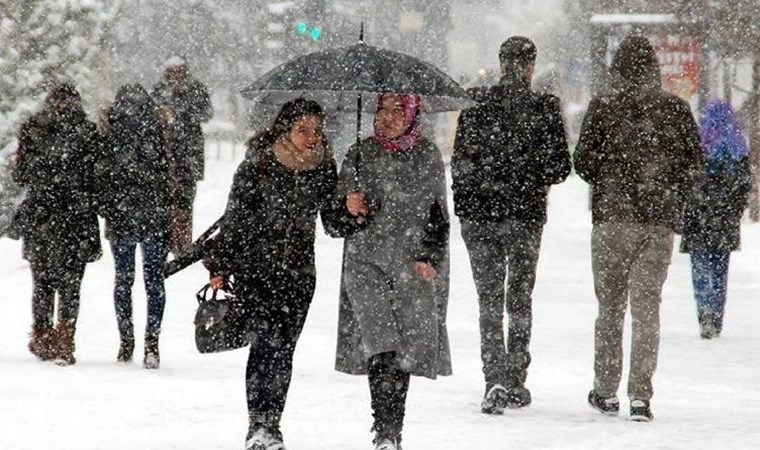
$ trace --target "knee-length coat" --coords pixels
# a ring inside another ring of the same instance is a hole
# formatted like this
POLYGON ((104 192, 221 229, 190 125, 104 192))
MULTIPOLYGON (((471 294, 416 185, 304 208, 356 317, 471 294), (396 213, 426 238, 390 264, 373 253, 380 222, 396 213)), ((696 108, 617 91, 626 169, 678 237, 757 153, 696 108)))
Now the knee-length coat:
POLYGON ((429 377, 451 374, 451 362, 446 323, 449 283, 448 235, 449 229, 444 166, 440 152, 433 143, 423 140, 410 149, 400 152, 389 152, 373 139, 369 138, 350 148, 341 168, 336 196, 336 214, 327 226, 330 235, 345 236, 342 273, 336 369, 350 374, 365 374, 368 358, 382 352, 396 352, 400 368, 414 375, 429 377), (346 194, 362 190, 367 196, 370 212, 367 222, 359 224, 348 213, 345 206, 346 194), (414 261, 428 262, 437 269, 438 275, 432 282, 425 281, 411 271, 414 261))

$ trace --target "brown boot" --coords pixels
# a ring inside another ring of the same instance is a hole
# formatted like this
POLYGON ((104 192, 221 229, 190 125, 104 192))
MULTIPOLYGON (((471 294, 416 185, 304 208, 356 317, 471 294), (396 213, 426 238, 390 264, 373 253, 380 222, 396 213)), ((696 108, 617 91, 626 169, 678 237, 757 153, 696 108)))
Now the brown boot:
POLYGON ((72 365, 76 363, 76 360, 74 356, 75 346, 74 337, 76 329, 74 325, 62 323, 59 323, 56 329, 57 347, 56 364, 64 366, 67 365, 72 365))
POLYGON ((159 349, 158 347, 159 337, 157 333, 145 333, 145 343, 144 347, 145 353, 143 363, 143 367, 146 369, 158 369, 160 365, 159 349))
POLYGON ((46 361, 54 359, 56 355, 55 342, 56 344, 54 328, 50 327, 38 326, 34 325, 31 332, 28 347, 31 353, 41 360, 46 361))

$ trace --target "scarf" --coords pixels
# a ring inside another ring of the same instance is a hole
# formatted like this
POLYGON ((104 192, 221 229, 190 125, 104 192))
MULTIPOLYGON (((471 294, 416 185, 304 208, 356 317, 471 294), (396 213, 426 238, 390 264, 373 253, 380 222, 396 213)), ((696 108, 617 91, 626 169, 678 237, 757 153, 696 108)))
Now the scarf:
MULTIPOLYGON (((421 99, 419 95, 399 95, 402 99, 404 111, 404 123, 405 131, 397 138, 391 139, 381 133, 376 120, 374 124, 374 132, 373 139, 377 141, 382 147, 391 152, 396 153, 404 152, 415 146, 422 138, 421 127, 418 120, 421 104, 421 99)), ((379 94, 377 100, 377 105, 376 114, 382 104, 383 94, 379 94)))
POLYGON ((272 151, 276 159, 287 168, 296 172, 315 170, 323 160, 325 153, 324 146, 320 145, 315 152, 303 152, 296 148, 291 141, 283 136, 274 143, 272 151))

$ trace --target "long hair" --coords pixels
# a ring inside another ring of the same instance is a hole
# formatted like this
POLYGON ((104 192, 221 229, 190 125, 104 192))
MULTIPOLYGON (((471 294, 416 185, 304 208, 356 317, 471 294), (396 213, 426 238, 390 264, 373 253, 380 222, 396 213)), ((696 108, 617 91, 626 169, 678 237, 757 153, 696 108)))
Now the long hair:
MULTIPOLYGON (((315 101, 302 98, 296 98, 285 103, 282 107, 273 121, 267 128, 253 136, 249 141, 249 151, 253 150, 255 151, 262 150, 273 145, 277 139, 290 131, 295 123, 301 118, 307 116, 316 116, 323 120, 325 117, 322 107, 315 101)), ((324 140, 323 145, 327 148, 327 141, 324 140)))

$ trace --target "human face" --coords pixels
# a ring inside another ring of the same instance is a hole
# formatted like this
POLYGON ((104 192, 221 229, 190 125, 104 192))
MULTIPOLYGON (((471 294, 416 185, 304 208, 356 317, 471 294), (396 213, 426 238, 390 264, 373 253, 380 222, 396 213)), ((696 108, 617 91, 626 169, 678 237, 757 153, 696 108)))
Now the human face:
POLYGON ((396 95, 383 95, 381 103, 376 114, 376 120, 379 131, 385 136, 390 139, 394 139, 399 137, 405 132, 405 116, 403 102, 400 96, 396 95))
POLYGON ((298 152, 303 153, 312 153, 316 152, 321 148, 323 141, 323 122, 321 117, 311 115, 302 117, 296 121, 288 134, 288 138, 298 152))

